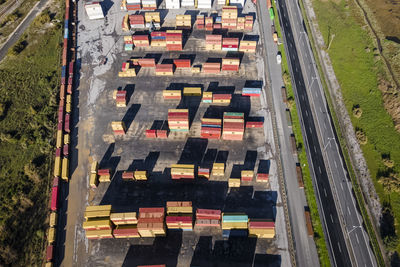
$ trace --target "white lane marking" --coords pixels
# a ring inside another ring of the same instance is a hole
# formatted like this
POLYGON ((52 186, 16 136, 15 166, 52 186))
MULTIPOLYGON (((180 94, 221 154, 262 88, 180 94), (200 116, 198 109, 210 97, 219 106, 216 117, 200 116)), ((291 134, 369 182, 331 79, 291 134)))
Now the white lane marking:
POLYGON ((337 169, 337 164, 335 159, 334 162, 335 166, 337 169))
POLYGON ((327 193, 325 187, 324 190, 325 197, 327 197, 327 193))
POLYGON ((322 113, 322 110, 320 106, 319 108, 321 113, 322 113))
POLYGON ((315 145, 314 148, 315 154, 317 151, 315 145))
POLYGON ((339 242, 338 243, 338 248, 340 252, 341 253, 342 253, 341 248, 339 242))
POLYGON ((326 127, 326 122, 324 122, 324 129, 328 129, 326 127))
POLYGON ((343 184, 344 183, 340 183, 342 191, 344 191, 343 184))
POLYGON ((359 243, 360 245, 359 240, 357 233, 355 233, 356 238, 358 245, 359 243))
POLYGON ((350 209, 348 205, 347 208, 349 215, 351 215, 350 209))
POLYGON ((309 128, 312 135, 312 130, 310 126, 309 128))
POLYGON ((334 222, 333 219, 333 217, 331 213, 330 215, 332 223, 334 222))
POLYGON ((306 109, 305 112, 307 117, 308 117, 308 113, 306 109))
MULTIPOLYGON (((318 166, 318 168, 321 175, 322 173, 320 166, 318 166)), ((325 194, 326 196, 326 191, 325 194)))

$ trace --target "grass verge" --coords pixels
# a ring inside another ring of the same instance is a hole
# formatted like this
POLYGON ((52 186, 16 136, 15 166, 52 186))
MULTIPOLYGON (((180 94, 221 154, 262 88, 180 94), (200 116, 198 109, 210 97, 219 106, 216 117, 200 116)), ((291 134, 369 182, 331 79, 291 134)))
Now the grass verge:
MULTIPOLYGON (((282 45, 278 47, 282 55, 282 63, 283 77, 286 88, 292 121, 292 129, 295 136, 299 163, 301 164, 304 183, 304 188, 310 211, 314 232, 314 237, 321 266, 330 266, 330 261, 323 230, 319 214, 314 190, 307 158, 303 142, 303 138, 301 130, 301 126, 297 110, 296 104, 294 100, 294 95, 285 52, 284 48, 282 45)), ((275 16, 274 24, 279 36, 282 36, 278 16, 275 16)), ((276 11, 276 9, 274 2, 273 5, 276 11)))
POLYGON ((0 266, 42 266, 45 235, 47 222, 53 148, 57 106, 57 97, 60 73, 60 57, 62 46, 62 26, 63 17, 61 5, 62 1, 54 1, 50 12, 51 22, 43 24, 33 23, 24 34, 19 43, 24 43, 23 49, 11 54, 0 65, 0 201, 0 266))
MULTIPOLYGON (((375 231, 373 226, 368 212, 366 209, 366 204, 359 184, 357 179, 353 168, 351 162, 345 139, 341 131, 340 125, 337 117, 327 85, 320 61, 318 56, 313 38, 310 38, 310 42, 319 73, 324 90, 324 91, 327 96, 327 102, 330 110, 331 116, 339 141, 350 178, 351 178, 352 184, 361 213, 375 254, 378 262, 379 266, 385 266, 385 264, 382 253, 379 246, 375 231)), ((304 8, 303 1, 300 1, 300 5, 307 30, 307 32, 311 34, 311 31, 308 19, 304 8)))

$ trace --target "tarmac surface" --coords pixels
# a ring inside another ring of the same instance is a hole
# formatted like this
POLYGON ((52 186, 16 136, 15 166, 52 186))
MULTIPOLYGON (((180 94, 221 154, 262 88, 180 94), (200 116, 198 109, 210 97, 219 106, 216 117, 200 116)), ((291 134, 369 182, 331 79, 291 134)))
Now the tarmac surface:
POLYGON ((361 215, 352 190, 351 182, 348 176, 346 168, 343 162, 342 152, 337 142, 337 136, 331 121, 330 115, 307 36, 298 2, 278 1, 281 23, 284 33, 286 42, 285 47, 287 52, 296 94, 296 100, 301 111, 302 130, 306 139, 308 157, 312 164, 314 182, 317 187, 319 206, 331 255, 332 263, 336 266, 376 266, 376 262, 370 246, 368 236, 364 228, 361 215))
MULTIPOLYGON (((224 73, 213 75, 193 74, 189 71, 177 70, 174 76, 166 77, 154 76, 154 70, 141 68, 135 78, 118 78, 117 74, 123 62, 132 57, 154 57, 161 64, 183 56, 191 58, 194 66, 206 61, 214 61, 226 56, 226 52, 205 52, 205 32, 196 30, 186 35, 190 38, 185 38, 185 50, 181 52, 166 52, 161 49, 152 48, 123 51, 120 24, 123 14, 115 3, 106 2, 106 20, 88 21, 82 3, 78 2, 78 87, 74 94, 74 127, 71 138, 73 148, 70 169, 72 175, 68 190, 64 194, 65 230, 58 244, 57 266, 134 266, 140 264, 165 263, 170 266, 290 266, 290 261, 287 246, 287 237, 278 181, 270 110, 266 103, 264 91, 261 98, 241 97, 241 88, 250 83, 264 88, 264 71, 260 45, 255 53, 227 53, 242 60, 240 72, 232 74, 224 73), (267 218, 275 221, 277 234, 274 239, 258 239, 238 237, 222 238, 221 229, 196 229, 192 232, 168 231, 167 237, 158 238, 87 240, 82 226, 84 209, 87 205, 112 204, 115 211, 137 211, 138 207, 155 206, 165 206, 165 201, 192 201, 195 208, 217 208, 226 211, 245 212, 252 218, 267 218), (200 120, 203 116, 220 118, 224 111, 244 112, 246 118, 264 119, 264 128, 246 130, 244 142, 200 139, 200 120), (209 180, 174 181, 169 177, 170 165, 178 162, 209 166, 214 162, 226 162, 225 177, 213 177, 209 180), (180 101, 165 101, 162 97, 162 89, 180 89, 186 85, 198 85, 205 91, 233 92, 232 103, 227 106, 204 104, 199 97, 185 97, 180 101), (189 108, 190 130, 188 134, 172 133, 167 140, 149 140, 145 138, 144 131, 153 127, 164 127, 168 108, 189 108), (270 183, 247 182, 239 189, 229 189, 227 183, 228 177, 238 177, 242 169, 257 169, 268 166, 270 183), (102 183, 94 190, 88 187, 88 169, 91 160, 98 160, 101 168, 110 168, 114 171, 111 183, 102 183), (121 174, 125 170, 133 170, 137 168, 145 169, 151 174, 147 182, 122 182, 121 174), (128 104, 126 108, 116 108, 112 93, 117 87, 128 91, 128 104), (123 120, 127 126, 127 134, 121 138, 113 136, 110 125, 112 120, 123 120), (108 60, 105 65, 100 64, 105 56, 108 60)), ((191 12, 193 16, 200 10, 161 10, 162 17, 165 21, 164 27, 170 27, 177 13, 191 12)), ((244 34, 258 39, 258 23, 256 19, 254 32, 244 34)), ((256 12, 250 1, 246 5, 244 13, 256 12)), ((240 37, 244 33, 228 33, 240 37)))

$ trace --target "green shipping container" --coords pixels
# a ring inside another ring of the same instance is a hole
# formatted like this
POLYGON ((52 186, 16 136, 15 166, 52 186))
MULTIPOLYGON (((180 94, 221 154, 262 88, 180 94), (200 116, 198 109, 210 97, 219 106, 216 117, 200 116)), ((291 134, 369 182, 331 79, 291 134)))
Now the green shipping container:
POLYGON ((274 18, 274 11, 272 7, 269 9, 270 17, 270 18, 273 22, 274 18))

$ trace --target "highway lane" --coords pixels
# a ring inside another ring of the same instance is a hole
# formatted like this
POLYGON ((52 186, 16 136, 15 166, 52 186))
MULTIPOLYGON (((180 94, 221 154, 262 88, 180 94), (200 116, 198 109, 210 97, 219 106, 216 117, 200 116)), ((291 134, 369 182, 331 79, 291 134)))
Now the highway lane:
POLYGON ((299 58, 294 40, 291 23, 285 1, 278 1, 279 9, 279 16, 284 33, 285 45, 288 57, 288 62, 291 69, 292 80, 295 88, 297 106, 300 111, 300 119, 303 125, 302 130, 305 141, 307 153, 313 175, 315 179, 316 191, 323 223, 325 227, 325 233, 328 240, 332 263, 337 266, 351 266, 351 260, 347 248, 345 239, 340 222, 339 214, 336 208, 332 190, 331 189, 320 143, 318 139, 316 127, 307 94, 306 87, 300 64, 299 58))
POLYGON ((292 150, 290 140, 291 129, 289 129, 286 114, 286 105, 282 99, 281 88, 284 84, 282 78, 282 73, 281 66, 276 63, 276 55, 278 51, 277 45, 273 41, 271 27, 272 23, 269 17, 268 11, 266 8, 266 0, 258 1, 258 14, 260 18, 260 29, 263 33, 262 38, 265 50, 265 62, 270 84, 267 86, 271 89, 277 125, 278 139, 280 155, 287 194, 287 200, 294 242, 296 259, 297 266, 319 266, 319 261, 314 239, 307 234, 304 208, 307 204, 304 189, 300 189, 297 181, 295 165, 297 161, 296 157, 292 154, 292 150))
POLYGON ((332 125, 329 111, 313 57, 307 34, 304 28, 301 12, 297 2, 293 1, 288 1, 287 18, 291 19, 293 32, 291 39, 296 40, 298 49, 301 68, 304 74, 305 83, 309 85, 305 88, 309 97, 311 106, 318 131, 317 134, 320 138, 323 155, 327 164, 327 171, 331 178, 332 189, 336 197, 336 201, 341 219, 345 229, 344 238, 348 240, 350 252, 357 266, 376 266, 376 262, 369 243, 369 239, 365 230, 362 226, 362 218, 358 211, 358 207, 353 195, 351 183, 347 174, 347 170, 343 163, 342 156, 342 152, 337 142, 336 134, 332 125))

